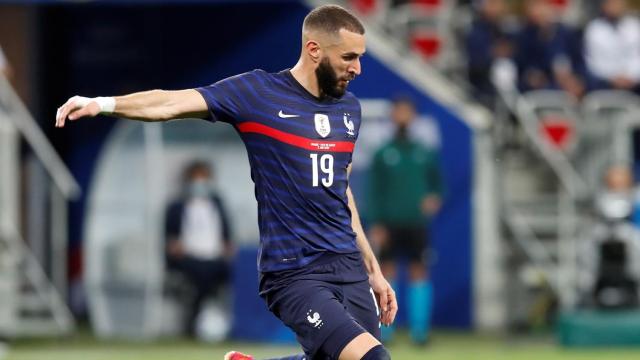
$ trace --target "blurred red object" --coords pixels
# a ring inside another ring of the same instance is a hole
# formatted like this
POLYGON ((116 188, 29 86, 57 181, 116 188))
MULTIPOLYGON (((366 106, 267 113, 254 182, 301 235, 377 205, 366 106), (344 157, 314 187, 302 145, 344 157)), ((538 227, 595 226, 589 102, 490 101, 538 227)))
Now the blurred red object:
POLYGON ((427 6, 434 7, 438 7, 442 5, 443 4, 443 0, 414 0, 411 2, 417 5, 427 6))
POLYGON ((439 34, 435 32, 429 32, 421 31, 410 34, 410 46, 426 59, 430 60, 435 58, 441 53, 443 45, 443 40, 439 34))
POLYGON ((412 0, 410 4, 415 8, 415 10, 429 14, 433 14, 441 10, 444 4, 444 0, 412 0))
POLYGON ((553 6, 562 10, 567 9, 570 4, 571 0, 548 0, 549 3, 553 6))
POLYGON ((351 0, 350 3, 351 7, 361 14, 364 15, 369 15, 375 13, 379 5, 378 0, 351 0))
POLYGON ((575 141, 575 128, 572 120, 557 116, 549 116, 540 120, 540 132, 544 139, 557 150, 568 151, 575 141))

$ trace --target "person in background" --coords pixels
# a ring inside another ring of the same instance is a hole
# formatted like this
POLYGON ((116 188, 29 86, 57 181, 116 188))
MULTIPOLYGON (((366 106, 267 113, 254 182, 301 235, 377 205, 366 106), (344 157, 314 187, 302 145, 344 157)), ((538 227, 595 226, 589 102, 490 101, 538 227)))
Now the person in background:
POLYGON ((596 209, 602 218, 608 222, 616 222, 625 221, 631 219, 633 211, 634 189, 633 174, 631 168, 628 166, 620 164, 621 165, 613 165, 607 168, 604 177, 604 188, 596 195, 596 209))
MULTIPOLYGON (((409 266, 408 312, 411 337, 414 342, 419 344, 426 343, 428 339, 432 297, 432 289, 427 272, 427 221, 440 210, 442 195, 442 182, 436 152, 428 149, 410 138, 408 132, 409 125, 416 119, 416 108, 412 99, 404 97, 394 99, 391 117, 397 129, 394 138, 380 148, 376 153, 373 160, 370 177, 370 203, 372 227, 370 231, 373 243, 379 248, 382 272, 387 279, 396 279, 396 260, 407 259, 409 266)), ((383 337, 389 339, 393 331, 393 327, 384 327, 383 337)))
MULTIPOLYGON (((473 4, 476 10, 475 17, 469 31, 466 35, 465 43, 468 62, 468 79, 473 88, 474 97, 484 105, 490 108, 495 107, 496 85, 492 76, 497 71, 504 72, 514 67, 512 59, 513 51, 513 38, 514 34, 509 31, 505 19, 507 12, 507 6, 505 0, 476 0, 473 4)), ((515 79, 515 73, 511 78, 512 83, 515 79)), ((504 87, 509 87, 509 84, 504 84, 504 87)))
POLYGON ((601 0, 601 14, 587 25, 585 33, 585 56, 592 89, 613 89, 633 91, 640 94, 640 21, 629 13, 626 0, 601 0))
POLYGON ((623 164, 615 164, 607 168, 604 177, 604 187, 596 196, 595 210, 596 218, 595 224, 589 238, 582 242, 583 251, 579 261, 583 266, 580 272, 581 287, 586 290, 586 300, 588 305, 594 305, 603 309, 613 309, 634 308, 638 306, 638 283, 640 273, 638 264, 640 259, 636 242, 638 241, 638 231, 630 221, 634 215, 634 183, 633 174, 630 166, 623 164))
POLYGON ((195 336, 196 319, 207 296, 216 295, 217 290, 228 281, 230 269, 229 263, 233 252, 229 223, 226 211, 220 198, 212 189, 212 172, 210 167, 206 162, 196 161, 187 167, 184 173, 184 182, 185 188, 181 199, 171 204, 166 211, 165 227, 166 241, 166 256, 168 269, 183 273, 196 291, 189 304, 187 323, 187 333, 195 336))
POLYGON ((526 0, 525 5, 526 23, 517 36, 516 63, 518 67, 519 85, 521 91, 545 89, 558 89, 563 90, 578 98, 584 94, 585 88, 584 81, 581 77, 582 69, 581 58, 577 56, 576 45, 577 40, 575 34, 561 23, 557 22, 554 16, 552 7, 547 0, 526 0))

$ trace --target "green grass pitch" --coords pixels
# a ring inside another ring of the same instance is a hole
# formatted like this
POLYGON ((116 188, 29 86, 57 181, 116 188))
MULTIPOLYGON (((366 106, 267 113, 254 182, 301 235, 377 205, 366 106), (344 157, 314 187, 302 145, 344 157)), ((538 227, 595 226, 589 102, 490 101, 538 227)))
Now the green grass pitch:
MULTIPOLYGON (((9 352, 4 360, 160 360, 221 360, 226 351, 234 349, 253 354, 259 359, 296 353, 300 349, 294 346, 272 346, 244 343, 204 344, 181 340, 173 340, 131 343, 109 341, 101 342, 86 336, 79 336, 61 340, 23 340, 12 343, 9 352)), ((388 346, 394 360, 424 359, 429 360, 525 360, 585 359, 604 360, 608 359, 623 360, 640 359, 640 349, 563 349, 557 346, 550 337, 539 338, 503 337, 469 334, 471 333, 448 333, 438 332, 433 337, 429 345, 425 347, 415 347, 408 342, 406 336, 401 336, 388 346)))

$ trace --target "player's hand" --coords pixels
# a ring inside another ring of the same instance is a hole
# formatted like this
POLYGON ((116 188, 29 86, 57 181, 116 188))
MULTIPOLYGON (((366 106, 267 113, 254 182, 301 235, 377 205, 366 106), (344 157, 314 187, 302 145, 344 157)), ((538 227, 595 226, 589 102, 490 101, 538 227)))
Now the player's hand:
POLYGON ((390 326, 394 321, 398 308, 395 292, 386 279, 380 274, 376 274, 374 275, 370 275, 369 282, 376 296, 380 310, 380 320, 383 325, 390 326))
POLYGON ((421 202, 421 208, 424 215, 429 216, 433 216, 440 210, 441 206, 441 200, 439 196, 435 195, 429 195, 425 196, 421 202))
POLYGON ((90 98, 78 96, 73 96, 63 105, 57 109, 55 127, 64 127, 66 119, 72 120, 76 120, 82 117, 93 117, 97 115, 101 112, 101 108, 97 101, 90 98))

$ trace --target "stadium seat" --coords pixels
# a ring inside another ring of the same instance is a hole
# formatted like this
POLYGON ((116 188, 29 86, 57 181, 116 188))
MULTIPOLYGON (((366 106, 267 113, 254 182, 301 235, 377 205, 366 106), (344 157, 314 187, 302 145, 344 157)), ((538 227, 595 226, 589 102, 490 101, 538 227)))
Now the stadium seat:
POLYGON ((410 2, 414 7, 418 8, 423 11, 431 13, 437 12, 444 8, 447 2, 451 3, 451 1, 441 0, 414 0, 410 2))
POLYGON ((447 71, 457 64, 459 59, 455 53, 455 41, 452 18, 456 2, 451 0, 416 0, 391 8, 385 19, 385 25, 393 37, 404 41, 405 45, 440 70, 447 71))
POLYGON ((608 115, 617 112, 632 112, 636 110, 640 107, 640 98, 633 93, 625 91, 615 90, 600 90, 589 93, 584 99, 582 108, 585 115, 594 116, 588 120, 599 121, 606 120, 608 115))
POLYGON ((350 0, 350 7, 357 11, 362 15, 367 16, 372 14, 377 11, 380 5, 378 0, 350 0))
POLYGON ((406 17, 412 22, 419 21, 426 18, 431 18, 435 19, 444 26, 451 26, 452 15, 456 7, 456 1, 452 0, 413 0, 403 4, 390 8, 390 12, 397 14, 401 17, 406 17))
POLYGON ((571 4, 571 0, 548 0, 548 2, 558 10, 563 11, 567 9, 571 4))
POLYGON ((584 13, 588 12, 583 5, 581 0, 547 0, 550 5, 554 8, 554 11, 557 15, 562 21, 572 25, 579 25, 580 19, 584 18, 584 13))
POLYGON ((632 137, 628 128, 629 124, 638 118, 637 114, 640 109, 640 98, 633 93, 616 90, 601 90, 589 93, 582 101, 581 111, 584 119, 582 135, 584 161, 580 164, 579 169, 586 179, 590 180, 590 187, 595 190, 599 184, 600 174, 610 162, 627 163, 631 161, 632 137))
POLYGON ((562 91, 548 90, 539 90, 524 94, 520 100, 518 105, 519 115, 523 120, 523 124, 529 128, 529 133, 538 137, 536 141, 541 141, 541 143, 553 150, 558 150, 565 155, 570 157, 573 155, 579 139, 578 114, 575 108, 575 100, 566 93, 562 91))
POLYGON ((359 16, 366 18, 374 23, 384 23, 388 13, 390 5, 389 4, 389 0, 349 0, 349 7, 357 12, 358 12, 359 16))
POLYGON ((554 148, 561 151, 566 151, 573 145, 576 140, 574 122, 570 119, 566 117, 554 115, 550 115, 540 119, 539 131, 542 137, 554 148))
POLYGON ((410 47, 414 50, 418 52, 424 59, 429 60, 433 60, 437 58, 442 52, 443 46, 443 40, 438 33, 434 32, 424 31, 417 31, 410 34, 409 39, 410 47))

